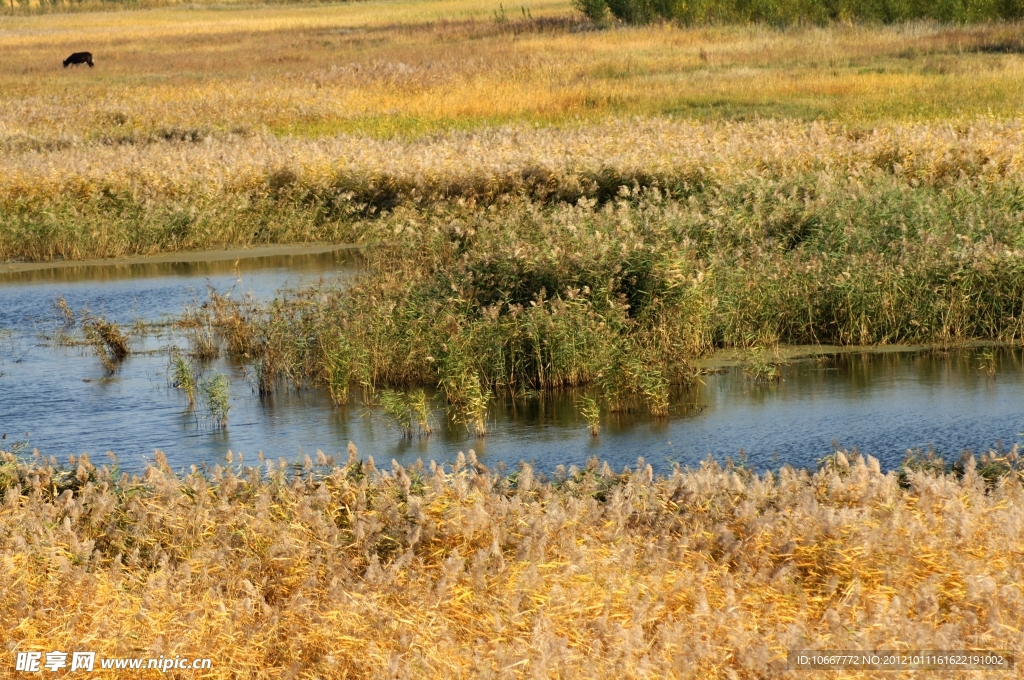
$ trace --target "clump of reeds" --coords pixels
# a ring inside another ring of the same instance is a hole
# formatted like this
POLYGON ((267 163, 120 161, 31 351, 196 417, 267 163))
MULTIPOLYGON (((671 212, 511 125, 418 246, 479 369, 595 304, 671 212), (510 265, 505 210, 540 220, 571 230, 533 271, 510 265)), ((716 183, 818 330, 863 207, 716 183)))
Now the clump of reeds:
MULTIPOLYGON (((17 650, 75 649, 83 638, 101 656, 209 656, 216 661, 210 677, 371 676, 634 677, 725 678, 783 676, 791 649, 992 649, 1024 654, 1018 623, 1024 615, 1020 560, 1024 491, 1018 475, 981 476, 984 463, 968 457, 954 470, 882 471, 875 459, 847 451, 817 471, 784 468, 767 473, 711 462, 657 476, 645 461, 619 473, 593 460, 582 467, 559 467, 549 479, 525 463, 510 474, 488 469, 471 453, 448 465, 377 466, 350 447, 349 462, 334 466, 325 455, 298 465, 269 461, 261 467, 217 466, 175 474, 161 453, 139 476, 93 465, 87 455, 60 466, 53 460, 0 454, 0 623, 17 650)), ((851 671, 843 677, 874 677, 851 671)))
POLYGON ((64 327, 74 326, 76 322, 74 313, 62 295, 54 301, 54 308, 60 313, 64 327))
POLYGON ((196 370, 191 361, 179 352, 171 352, 170 363, 171 382, 173 387, 180 389, 186 393, 189 408, 195 407, 195 397, 199 387, 199 382, 196 370))
POLYGON ((227 426, 228 414, 230 407, 229 399, 230 395, 230 385, 228 377, 221 373, 216 373, 205 378, 199 383, 198 387, 210 416, 218 427, 223 428, 227 426))
POLYGON ((775 382, 781 379, 781 362, 777 359, 771 359, 765 349, 761 348, 755 348, 748 354, 744 368, 744 373, 752 380, 757 383, 770 383, 775 382))
POLYGON ((609 412, 640 409, 660 417, 668 413, 670 386, 693 380, 695 360, 720 348, 753 348, 747 371, 758 383, 778 380, 781 362, 760 348, 784 344, 836 344, 953 343, 977 340, 1017 341, 1022 337, 1020 280, 1024 277, 1024 260, 1013 245, 1009 206, 992 196, 970 198, 966 186, 930 193, 927 201, 979 216, 972 236, 943 211, 905 210, 894 224, 891 205, 916 205, 918 188, 896 187, 888 177, 839 197, 829 180, 809 176, 807 182, 750 182, 693 195, 685 203, 635 186, 601 209, 588 203, 543 209, 528 201, 508 201, 500 210, 459 208, 423 211, 399 209, 364 226, 375 244, 364 251, 365 273, 344 286, 317 285, 263 307, 214 296, 207 311, 232 354, 256 367, 260 392, 284 383, 326 385, 339 403, 348 400, 350 387, 405 389, 439 385, 455 417, 477 432, 486 431, 486 401, 495 393, 594 386, 609 412))
POLYGON ((86 340, 94 349, 108 372, 112 374, 116 371, 120 364, 130 353, 129 334, 122 331, 116 323, 107 321, 101 317, 86 315, 83 320, 82 326, 86 340))
POLYGON ((213 333, 212 329, 203 326, 199 326, 188 330, 188 341, 191 355, 199 360, 205 362, 217 358, 220 354, 220 348, 213 333))
POLYGON ((448 402, 455 420, 465 425, 469 431, 480 437, 485 436, 487 432, 487 414, 491 395, 489 390, 482 385, 478 374, 467 369, 463 365, 462 370, 453 373, 448 373, 442 380, 448 402))
POLYGON ((985 348, 978 353, 978 368, 990 377, 994 377, 998 370, 998 360, 994 349, 990 348, 985 348))
POLYGON ((383 389, 380 394, 380 401, 381 411, 397 425, 403 436, 413 437, 413 416, 407 396, 390 389, 383 389))
POLYGON ((596 438, 599 435, 601 414, 600 406, 594 397, 587 395, 582 395, 579 399, 579 411, 581 416, 587 421, 591 435, 596 438))
POLYGON ((410 392, 407 397, 408 401, 409 410, 415 420, 421 434, 427 436, 433 433, 431 407, 430 400, 423 389, 418 389, 410 392))

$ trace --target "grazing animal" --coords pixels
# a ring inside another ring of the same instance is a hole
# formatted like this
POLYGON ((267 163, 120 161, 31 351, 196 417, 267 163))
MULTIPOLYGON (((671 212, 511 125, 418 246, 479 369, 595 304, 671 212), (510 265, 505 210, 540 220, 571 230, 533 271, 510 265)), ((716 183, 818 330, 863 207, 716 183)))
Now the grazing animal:
POLYGON ((88 64, 90 68, 94 66, 91 52, 77 52, 72 54, 66 59, 63 62, 64 67, 66 68, 70 65, 88 64))

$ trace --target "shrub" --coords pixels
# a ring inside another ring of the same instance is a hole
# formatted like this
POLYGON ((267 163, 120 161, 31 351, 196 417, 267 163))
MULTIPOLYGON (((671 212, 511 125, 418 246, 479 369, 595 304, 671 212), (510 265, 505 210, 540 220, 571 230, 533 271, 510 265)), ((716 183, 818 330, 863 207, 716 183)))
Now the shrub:
POLYGON ((863 21, 887 23, 926 19, 947 23, 966 23, 1017 19, 1022 15, 1024 4, 1019 0, 606 0, 577 0, 575 7, 592 19, 603 14, 605 7, 619 20, 632 24, 645 24, 659 19, 675 21, 689 25, 720 23, 762 23, 774 25, 788 25, 804 23, 824 23, 834 21, 863 21))

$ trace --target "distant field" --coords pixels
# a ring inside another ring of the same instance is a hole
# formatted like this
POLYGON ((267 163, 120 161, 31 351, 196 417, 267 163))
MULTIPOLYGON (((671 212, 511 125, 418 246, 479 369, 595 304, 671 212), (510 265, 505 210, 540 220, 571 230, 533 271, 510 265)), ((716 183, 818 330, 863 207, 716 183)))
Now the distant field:
POLYGON ((482 0, 367 2, 326 6, 179 8, 131 12, 0 17, 5 58, 0 66, 0 143, 27 136, 45 143, 61 140, 116 140, 142 135, 265 131, 310 137, 347 133, 414 135, 514 121, 563 124, 634 115, 743 120, 759 116, 858 122, 1017 115, 1024 80, 1020 25, 945 27, 929 23, 867 28, 844 25, 777 30, 758 26, 687 29, 662 26, 597 31, 563 0, 504 5, 482 0), (60 61, 75 49, 95 52, 96 68, 62 69, 60 61))

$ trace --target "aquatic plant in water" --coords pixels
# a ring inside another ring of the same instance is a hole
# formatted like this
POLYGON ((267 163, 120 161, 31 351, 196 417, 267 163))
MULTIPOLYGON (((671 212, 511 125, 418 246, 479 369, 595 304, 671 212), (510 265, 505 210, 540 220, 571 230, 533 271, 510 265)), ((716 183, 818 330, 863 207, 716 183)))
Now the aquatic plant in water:
POLYGON ((230 385, 228 377, 221 373, 216 373, 200 381, 199 389, 204 399, 208 412, 218 426, 222 428, 227 426, 228 414, 230 408, 229 399, 230 385))
POLYGON ((101 317, 96 317, 89 315, 84 315, 82 326, 87 343, 92 347, 101 360, 108 373, 113 374, 130 352, 129 339, 129 334, 121 331, 120 327, 115 323, 107 321, 101 317))
POLYGON ((407 399, 400 393, 390 389, 380 390, 379 397, 380 405, 381 409, 385 415, 395 422, 405 437, 411 437, 413 433, 412 422, 412 418, 407 399))
POLYGON ((780 371, 781 362, 777 358, 773 360, 768 357, 768 354, 764 348, 754 348, 748 355, 743 369, 745 374, 755 382, 760 383, 771 383, 779 380, 781 376, 780 371))
POLYGON ((189 358, 185 357, 179 352, 172 352, 170 360, 170 369, 172 386, 185 392, 188 400, 188 404, 189 408, 194 407, 196 393, 199 385, 195 368, 189 358))
POLYGON ((386 389, 379 392, 380 406, 385 415, 393 421, 402 432, 404 437, 412 437, 414 433, 414 424, 421 436, 430 436, 433 432, 430 404, 425 392, 421 389, 408 392, 402 392, 386 389))
POLYGON ((588 395, 582 395, 578 400, 578 406, 580 414, 588 423, 590 432, 593 437, 597 437, 600 429, 600 418, 601 414, 600 407, 596 399, 588 395))

